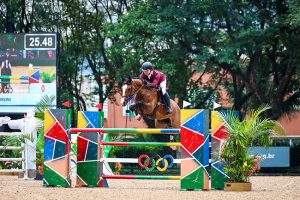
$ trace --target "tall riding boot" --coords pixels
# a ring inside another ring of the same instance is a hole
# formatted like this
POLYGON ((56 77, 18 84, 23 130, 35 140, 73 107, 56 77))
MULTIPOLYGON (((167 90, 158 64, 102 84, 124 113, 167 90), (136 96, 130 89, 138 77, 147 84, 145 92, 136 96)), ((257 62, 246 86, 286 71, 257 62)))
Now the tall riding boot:
POLYGON ((170 105, 170 98, 167 92, 163 95, 164 98, 167 110, 167 114, 168 114, 172 113, 172 109, 170 105))

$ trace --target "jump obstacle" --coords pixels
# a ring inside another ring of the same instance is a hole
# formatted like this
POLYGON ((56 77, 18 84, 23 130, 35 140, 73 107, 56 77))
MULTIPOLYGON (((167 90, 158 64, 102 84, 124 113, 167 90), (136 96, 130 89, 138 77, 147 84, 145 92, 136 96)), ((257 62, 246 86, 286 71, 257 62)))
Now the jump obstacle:
MULTIPOLYGON (((71 187, 85 185, 103 187, 107 186, 106 179, 151 179, 174 180, 180 180, 181 184, 181 190, 209 190, 209 179, 211 179, 211 188, 215 188, 222 189, 228 177, 224 172, 224 164, 219 161, 217 157, 211 157, 211 163, 209 163, 209 110, 181 110, 181 129, 129 129, 107 128, 97 128, 102 126, 99 112, 78 112, 78 128, 70 128, 71 110, 45 110, 45 122, 44 131, 45 135, 44 166, 44 179, 46 186, 56 186, 71 187), (105 154, 107 148, 113 146, 134 146, 132 145, 144 146, 148 145, 157 146, 180 146, 181 153, 180 168, 180 176, 167 176, 107 175, 103 173, 105 159, 109 160, 105 154), (119 134, 117 133, 152 134, 180 134, 180 143, 130 142, 113 142, 105 141, 104 134, 119 134), (78 132, 77 141, 77 166, 76 179, 72 178, 72 168, 74 157, 71 150, 71 135, 78 132), (210 176, 207 171, 211 171, 210 176), (207 170, 210 166, 211 170, 207 170)), ((214 147, 214 151, 218 151, 222 142, 225 138, 223 123, 217 111, 211 111, 211 119, 212 123, 211 128, 212 147, 214 147)))

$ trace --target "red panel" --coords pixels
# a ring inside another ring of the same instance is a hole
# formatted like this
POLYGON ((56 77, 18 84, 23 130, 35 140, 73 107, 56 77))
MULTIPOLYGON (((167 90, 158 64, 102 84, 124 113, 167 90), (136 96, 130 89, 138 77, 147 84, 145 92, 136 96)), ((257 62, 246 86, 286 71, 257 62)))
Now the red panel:
POLYGON ((45 135, 47 135, 48 136, 56 139, 67 144, 68 144, 68 137, 63 127, 57 122, 54 123, 54 124, 48 131, 45 135))
POLYGON ((39 83, 39 81, 30 77, 29 77, 28 81, 29 79, 29 84, 34 83, 39 83))
POLYGON ((219 140, 223 140, 227 139, 228 135, 228 134, 225 130, 225 128, 222 124, 222 127, 221 125, 217 131, 216 129, 216 132, 212 135, 215 137, 221 139, 219 140))
POLYGON ((77 161, 84 161, 87 147, 88 141, 80 137, 78 137, 77 140, 77 161))
POLYGON ((204 137, 203 135, 193 131, 185 128, 186 127, 181 126, 180 133, 180 137, 181 145, 185 147, 191 154, 198 148, 202 145, 204 141, 204 137))

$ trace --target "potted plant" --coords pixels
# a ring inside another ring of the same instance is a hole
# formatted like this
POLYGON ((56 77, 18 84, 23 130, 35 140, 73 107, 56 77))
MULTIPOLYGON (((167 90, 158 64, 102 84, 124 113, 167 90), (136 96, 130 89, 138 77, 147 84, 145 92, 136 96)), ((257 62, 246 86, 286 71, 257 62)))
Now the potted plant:
POLYGON ((249 177, 258 169, 257 165, 260 160, 259 156, 250 157, 249 155, 248 148, 254 145, 258 145, 268 147, 271 141, 270 136, 274 134, 284 134, 283 128, 277 121, 269 119, 264 118, 260 115, 271 107, 264 105, 255 110, 251 110, 247 112, 242 122, 234 112, 230 112, 221 114, 225 122, 224 121, 225 130, 228 134, 228 138, 223 144, 221 148, 220 157, 225 164, 224 168, 225 172, 230 178, 225 184, 224 191, 251 191, 251 184, 249 181, 249 177))

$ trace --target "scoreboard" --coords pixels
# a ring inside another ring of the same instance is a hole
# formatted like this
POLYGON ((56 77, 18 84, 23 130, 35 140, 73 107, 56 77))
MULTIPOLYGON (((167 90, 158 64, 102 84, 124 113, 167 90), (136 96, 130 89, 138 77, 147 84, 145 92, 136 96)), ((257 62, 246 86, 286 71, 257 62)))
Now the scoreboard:
POLYGON ((55 102, 48 106, 56 107, 57 91, 57 45, 57 33, 31 33, 29 34, 0 34, 0 62, 1 66, 0 71, 0 113, 24 113, 33 108, 43 99, 47 96, 55 98, 55 102))

